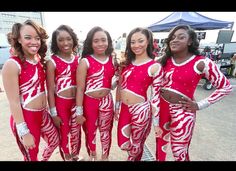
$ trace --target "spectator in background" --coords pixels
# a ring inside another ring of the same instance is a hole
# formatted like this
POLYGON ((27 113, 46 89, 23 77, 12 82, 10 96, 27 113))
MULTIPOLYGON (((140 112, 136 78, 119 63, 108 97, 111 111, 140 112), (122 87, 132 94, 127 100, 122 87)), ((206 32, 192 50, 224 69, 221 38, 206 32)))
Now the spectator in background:
POLYGON ((126 33, 123 33, 121 38, 120 41, 120 45, 121 55, 121 59, 123 59, 125 54, 126 46, 126 33))
POLYGON ((15 51, 13 45, 12 34, 10 31, 8 34, 7 32, 7 37, 8 43, 9 43, 11 47, 9 51, 12 56, 15 55, 15 51))
POLYGON ((214 59, 212 57, 211 47, 210 46, 206 46, 203 51, 202 54, 204 56, 210 59, 214 59))
POLYGON ((214 51, 212 53, 212 60, 216 61, 216 60, 220 59, 222 53, 220 47, 216 47, 214 51))
POLYGON ((115 49, 120 50, 121 49, 120 45, 120 41, 121 37, 119 37, 115 42, 115 47, 113 43, 113 45, 115 49))
POLYGON ((158 43, 158 39, 154 39, 153 44, 154 49, 153 52, 154 56, 157 57, 158 55, 158 53, 160 49, 158 43))
POLYGON ((232 69, 232 76, 235 77, 236 77, 236 53, 234 54, 233 55, 231 59, 231 63, 233 64, 232 69))

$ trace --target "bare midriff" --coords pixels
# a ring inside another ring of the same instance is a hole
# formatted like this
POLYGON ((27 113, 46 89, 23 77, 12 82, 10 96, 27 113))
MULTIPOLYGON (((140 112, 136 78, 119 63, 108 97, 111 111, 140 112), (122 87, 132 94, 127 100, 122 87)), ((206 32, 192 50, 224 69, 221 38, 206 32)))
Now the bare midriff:
POLYGON ((40 110, 45 108, 47 104, 47 101, 45 93, 44 93, 40 95, 28 103, 25 107, 25 108, 30 109, 36 110, 40 110))
POLYGON ((142 98, 136 95, 135 94, 128 91, 124 89, 122 90, 120 90, 121 99, 122 103, 123 103, 127 105, 131 105, 144 102, 145 100, 142 98))
POLYGON ((91 91, 93 92, 88 92, 86 93, 87 95, 92 97, 95 98, 101 98, 106 96, 110 93, 110 89, 98 89, 100 90, 91 91))
POLYGON ((61 96, 67 98, 72 98, 72 99, 76 97, 76 87, 71 87, 71 88, 64 90, 59 93, 58 92, 59 96, 61 96))
POLYGON ((184 100, 182 99, 183 95, 177 93, 169 90, 161 89, 160 93, 163 98, 170 103, 175 104, 179 104, 179 100, 180 101, 184 100))

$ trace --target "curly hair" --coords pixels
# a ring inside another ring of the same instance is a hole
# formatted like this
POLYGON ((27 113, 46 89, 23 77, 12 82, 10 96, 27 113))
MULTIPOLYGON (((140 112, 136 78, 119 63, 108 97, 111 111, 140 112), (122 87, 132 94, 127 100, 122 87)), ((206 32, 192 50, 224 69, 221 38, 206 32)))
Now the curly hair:
POLYGON ((60 31, 65 31, 69 33, 72 38, 73 42, 73 47, 72 49, 74 54, 78 53, 77 52, 77 49, 76 49, 78 46, 78 38, 76 34, 70 26, 66 25, 60 25, 52 34, 51 47, 51 49, 50 47, 52 53, 54 54, 58 54, 60 50, 59 49, 58 45, 57 44, 57 37, 60 31))
POLYGON ((7 34, 7 39, 8 43, 12 46, 13 41, 12 37, 12 33, 10 32, 8 33, 7 34))
POLYGON ((22 50, 22 46, 18 41, 18 40, 20 37, 20 31, 23 26, 28 25, 32 26, 36 31, 40 38, 41 44, 40 48, 38 52, 38 53, 40 57, 40 61, 45 69, 46 68, 45 59, 46 54, 47 50, 46 38, 47 40, 48 38, 48 36, 44 28, 35 22, 31 20, 27 20, 23 23, 15 23, 12 27, 12 33, 11 31, 12 37, 12 45, 14 48, 16 54, 24 64, 25 60, 25 55, 23 49, 22 50))
POLYGON ((199 49, 199 41, 198 41, 196 32, 189 26, 187 25, 179 25, 175 27, 173 27, 168 36, 165 40, 165 49, 163 57, 161 57, 160 62, 163 65, 161 66, 165 66, 166 64, 167 59, 171 57, 173 55, 170 48, 170 41, 171 41, 174 34, 177 30, 182 29, 186 30, 189 37, 192 41, 191 45, 188 46, 188 51, 193 54, 197 55, 201 54, 200 53, 198 49, 199 49))

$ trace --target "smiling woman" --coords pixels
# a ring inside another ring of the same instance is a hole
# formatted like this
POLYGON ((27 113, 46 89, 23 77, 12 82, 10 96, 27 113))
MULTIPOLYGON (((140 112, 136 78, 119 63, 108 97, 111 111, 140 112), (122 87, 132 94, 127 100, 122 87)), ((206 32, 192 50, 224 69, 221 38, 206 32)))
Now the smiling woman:
POLYGON ((163 132, 161 137, 156 138, 156 159, 159 161, 165 161, 168 143, 170 140, 173 157, 177 161, 189 161, 189 149, 196 120, 196 111, 204 109, 213 104, 219 101, 224 97, 230 94, 232 87, 229 80, 224 75, 212 60, 201 55, 199 51, 199 41, 197 40, 197 36, 194 30, 187 25, 179 25, 172 29, 166 40, 166 46, 165 53, 160 60, 163 67, 164 73, 160 102, 160 126, 163 132), (199 101, 195 101, 195 96, 194 98, 195 91, 199 82, 202 77, 206 77, 214 86, 216 90, 207 97, 199 101), (176 98, 178 101, 171 100, 176 98), (182 100, 178 98, 182 96, 182 100))
POLYGON ((2 78, 4 87, 11 112, 10 119, 10 126, 15 137, 18 146, 23 156, 25 161, 38 161, 39 146, 41 137, 47 142, 42 155, 42 160, 45 161, 49 160, 53 152, 59 144, 59 135, 47 110, 46 104, 45 79, 44 65, 46 53, 46 46, 45 41, 48 37, 46 31, 39 25, 31 20, 27 20, 23 23, 15 23, 12 27, 12 45, 14 48, 15 55, 12 55, 4 64, 2 71, 2 78))

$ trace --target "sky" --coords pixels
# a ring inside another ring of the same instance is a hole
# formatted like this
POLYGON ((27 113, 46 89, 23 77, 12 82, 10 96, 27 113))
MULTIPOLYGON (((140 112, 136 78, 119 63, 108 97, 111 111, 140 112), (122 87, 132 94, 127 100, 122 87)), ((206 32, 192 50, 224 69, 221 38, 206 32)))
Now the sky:
MULTIPOLYGON (((109 32, 111 36, 114 40, 118 39, 123 33, 128 33, 134 28, 139 26, 142 27, 146 27, 161 20, 171 14, 173 12, 44 12, 45 27, 50 37, 52 33, 59 25, 64 24, 69 25, 75 32, 80 40, 84 40, 88 32, 91 28, 95 26, 99 26, 103 28, 109 32)), ((201 12, 195 11, 201 14, 210 18, 226 21, 234 21, 234 25, 233 30, 236 30, 236 12, 201 12)), ((219 30, 213 30, 209 31, 206 31, 206 36, 205 40, 201 40, 201 44, 202 43, 216 42, 219 30)), ((154 37, 161 39, 165 38, 169 33, 154 33, 154 37)), ((236 42, 236 34, 235 32, 231 40, 236 42)))

